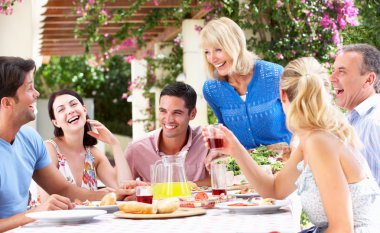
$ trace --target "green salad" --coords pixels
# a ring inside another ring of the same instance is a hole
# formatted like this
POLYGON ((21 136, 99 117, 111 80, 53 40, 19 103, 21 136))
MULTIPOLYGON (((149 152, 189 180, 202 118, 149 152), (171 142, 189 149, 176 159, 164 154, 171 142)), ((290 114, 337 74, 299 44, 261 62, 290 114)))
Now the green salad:
MULTIPOLYGON (((277 152, 270 150, 265 146, 260 146, 251 152, 250 155, 256 162, 259 165, 270 165, 273 173, 275 173, 279 171, 283 166, 283 160, 281 155, 277 152)), ((240 168, 232 157, 229 157, 227 163, 227 170, 229 171, 233 171, 235 176, 241 174, 240 168)))

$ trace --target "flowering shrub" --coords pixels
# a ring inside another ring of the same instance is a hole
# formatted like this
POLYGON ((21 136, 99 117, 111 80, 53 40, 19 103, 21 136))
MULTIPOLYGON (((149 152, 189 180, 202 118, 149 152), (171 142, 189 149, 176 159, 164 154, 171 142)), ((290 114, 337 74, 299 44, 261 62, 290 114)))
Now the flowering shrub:
POLYGON ((331 61, 342 42, 341 31, 348 26, 356 26, 358 23, 357 18, 358 10, 354 5, 352 0, 323 0, 319 1, 303 0, 291 0, 266 1, 252 0, 241 4, 235 2, 227 3, 222 8, 216 9, 219 15, 223 15, 229 17, 239 24, 247 33, 253 35, 247 42, 248 47, 264 59, 284 65, 295 58, 305 56, 314 56, 319 60, 327 63, 331 61))
MULTIPOLYGON (((318 1, 306 0, 274 0, 264 1, 258 0, 236 1, 228 1, 210 0, 208 1, 199 1, 198 6, 209 13, 203 18, 207 21, 215 17, 226 16, 238 23, 247 33, 253 35, 247 42, 248 48, 256 53, 264 59, 284 65, 294 58, 304 56, 314 56, 328 67, 335 55, 336 51, 342 44, 342 30, 347 30, 358 24, 357 16, 358 12, 353 0, 322 0, 318 1)), ((116 22, 125 21, 140 9, 149 0, 135 0, 128 9, 112 9, 108 11, 105 8, 105 0, 94 0, 88 1, 80 0, 76 10, 81 16, 77 21, 76 35, 88 38, 84 41, 87 52, 92 43, 98 43, 102 49, 101 55, 105 61, 119 51, 127 47, 141 47, 145 45, 144 31, 155 27, 164 20, 174 20, 178 24, 170 24, 179 26, 183 19, 187 18, 194 9, 190 0, 179 1, 182 5, 177 8, 157 8, 144 18, 145 23, 140 28, 134 28, 132 24, 125 23, 115 35, 106 34, 100 35, 98 28, 103 25, 107 25, 109 21, 116 22), (83 22, 88 22, 84 30, 78 30, 83 22)), ((183 72, 181 39, 179 35, 172 43, 173 49, 171 54, 167 56, 153 55, 151 51, 147 51, 145 57, 148 62, 147 76, 139 78, 143 85, 147 98, 153 98, 149 91, 153 87, 163 87, 166 83, 174 82, 177 75, 183 72), (163 79, 157 79, 155 72, 158 66, 161 70, 165 70, 163 79)), ((124 58, 127 63, 135 58, 132 54, 124 58)), ((132 85, 124 96, 129 96, 133 90, 132 85)), ((193 29, 199 32, 202 28, 196 25, 193 29)), ((159 5, 160 1, 152 1, 155 5, 159 5)), ((154 116, 150 117, 154 121, 154 116)))
POLYGON ((360 25, 356 27, 347 27, 343 30, 342 34, 344 39, 344 44, 359 43, 366 43, 371 44, 380 49, 380 0, 362 0, 357 2, 357 6, 360 12, 359 19, 360 25))
POLYGON ((13 7, 15 3, 16 2, 20 2, 21 4, 22 0, 0 0, 0 14, 11 15, 13 12, 13 7))

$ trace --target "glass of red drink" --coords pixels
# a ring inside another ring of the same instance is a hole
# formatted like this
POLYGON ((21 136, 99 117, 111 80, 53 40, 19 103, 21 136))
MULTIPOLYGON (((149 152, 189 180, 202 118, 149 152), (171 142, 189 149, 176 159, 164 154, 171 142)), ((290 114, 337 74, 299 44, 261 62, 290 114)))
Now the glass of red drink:
POLYGON ((219 124, 213 124, 215 125, 211 125, 207 126, 208 132, 208 137, 207 141, 210 148, 211 149, 216 149, 223 148, 223 135, 221 131, 219 129, 219 124))
POLYGON ((212 195, 220 195, 222 194, 227 195, 227 178, 226 180, 227 171, 226 164, 222 162, 213 162, 211 165, 211 177, 212 191, 212 195))
POLYGON ((151 187, 149 186, 138 186, 134 189, 136 189, 136 200, 139 202, 147 203, 148 204, 152 204, 153 200, 153 196, 151 187))

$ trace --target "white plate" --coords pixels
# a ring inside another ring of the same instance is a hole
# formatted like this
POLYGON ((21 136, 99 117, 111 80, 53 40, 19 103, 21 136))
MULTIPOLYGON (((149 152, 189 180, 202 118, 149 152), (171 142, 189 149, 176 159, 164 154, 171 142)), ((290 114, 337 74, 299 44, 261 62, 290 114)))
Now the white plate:
POLYGON ((111 213, 115 212, 119 210, 118 205, 124 202, 118 200, 117 205, 99 206, 100 202, 101 201, 91 201, 92 205, 91 206, 81 205, 76 205, 75 209, 82 210, 105 210, 108 212, 106 213, 111 213))
POLYGON ((105 214, 108 213, 104 210, 58 210, 56 211, 46 211, 27 213, 26 216, 40 221, 42 222, 57 223, 63 224, 64 223, 80 223, 88 221, 99 215, 105 214))
POLYGON ((248 198, 254 196, 252 197, 257 197, 261 196, 257 193, 250 193, 242 194, 238 193, 241 191, 237 191, 235 190, 233 191, 228 191, 228 195, 230 195, 234 196, 238 198, 248 198))
POLYGON ((194 194, 202 192, 211 193, 212 191, 212 189, 210 188, 206 190, 199 190, 191 191, 192 194, 194 194))
POLYGON ((278 200, 272 205, 252 206, 228 206, 228 205, 236 203, 245 203, 245 201, 239 201, 223 203, 217 204, 216 207, 222 209, 226 209, 232 212, 236 212, 250 214, 264 214, 273 213, 279 211, 280 208, 286 206, 289 202, 285 200, 278 200))

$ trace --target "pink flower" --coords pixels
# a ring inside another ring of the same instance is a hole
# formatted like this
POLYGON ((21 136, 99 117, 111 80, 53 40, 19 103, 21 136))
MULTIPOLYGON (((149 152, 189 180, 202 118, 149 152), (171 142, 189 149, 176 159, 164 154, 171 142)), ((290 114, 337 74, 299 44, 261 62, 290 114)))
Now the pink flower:
POLYGON ((340 39, 340 35, 338 30, 335 30, 333 34, 332 41, 333 39, 333 41, 336 45, 340 45, 340 41, 341 43, 340 39))
POLYGON ((195 31, 199 33, 200 33, 200 32, 202 29, 202 27, 198 25, 195 25, 194 28, 195 31))
POLYGON ((358 26, 359 24, 358 20, 355 18, 351 19, 347 20, 347 21, 350 25, 351 26, 358 26))
POLYGON ((102 12, 100 13, 104 14, 107 18, 110 18, 111 17, 108 11, 104 9, 100 11, 102 12))
POLYGON ((203 5, 203 9, 207 12, 208 12, 212 11, 214 7, 212 6, 211 2, 206 1, 203 5))
POLYGON ((278 8, 282 7, 283 3, 281 0, 278 0, 276 4, 276 8, 278 8))
POLYGON ((325 15, 324 16, 320 22, 323 27, 323 28, 327 29, 325 28, 329 28, 328 27, 331 22, 331 20, 327 14, 325 15))
POLYGON ((306 1, 307 0, 301 0, 300 2, 304 4, 306 1))
POLYGON ((293 56, 297 54, 297 51, 293 50, 291 50, 291 52, 293 56))
POLYGON ((105 33, 104 36, 106 38, 110 35, 107 33, 105 33))
POLYGON ((281 60, 285 59, 284 58, 283 54, 279 53, 281 54, 277 54, 276 57, 277 58, 281 60))
POLYGON ((88 2, 90 5, 94 5, 95 0, 89 0, 88 2))
POLYGON ((181 39, 178 37, 176 37, 173 41, 176 45, 180 45, 181 43, 181 39))
POLYGON ((78 8, 76 12, 78 15, 83 16, 83 12, 81 8, 78 8))
POLYGON ((155 6, 158 6, 159 5, 158 0, 154 0, 152 1, 155 6))
POLYGON ((339 18, 338 16, 338 20, 340 28, 343 29, 345 28, 347 24, 345 20, 343 18, 339 18))
POLYGON ((130 55, 126 57, 125 60, 126 62, 131 63, 135 58, 136 57, 130 55))

